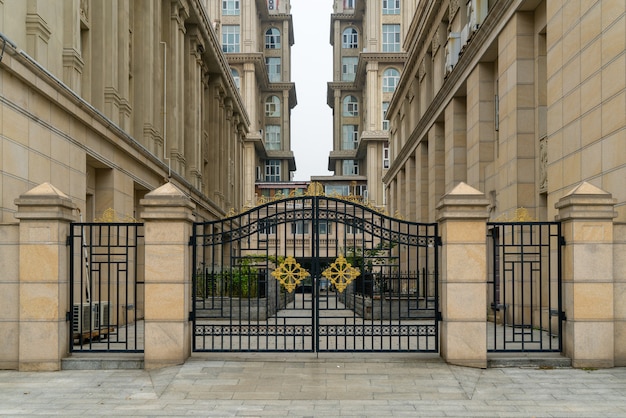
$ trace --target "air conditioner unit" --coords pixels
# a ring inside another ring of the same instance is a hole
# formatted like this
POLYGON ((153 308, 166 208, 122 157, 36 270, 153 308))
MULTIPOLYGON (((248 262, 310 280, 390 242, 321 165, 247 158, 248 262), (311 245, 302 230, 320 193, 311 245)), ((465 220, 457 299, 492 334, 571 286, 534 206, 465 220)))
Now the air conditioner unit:
POLYGON ((73 322, 72 327, 73 333, 78 333, 80 334, 91 331, 110 327, 111 323, 111 318, 110 305, 108 301, 101 301, 99 302, 74 304, 73 309, 73 322))
POLYGON ((450 32, 445 46, 445 75, 448 75, 453 69, 456 64, 457 64, 460 52, 460 41, 461 37, 460 33, 456 32, 450 32))
POLYGON ((76 333, 81 334, 87 332, 89 332, 95 328, 93 326, 98 309, 97 304, 83 303, 82 304, 78 303, 73 305, 73 311, 72 309, 73 317, 72 330, 76 335, 76 333))
POLYGON ((460 38, 461 48, 463 48, 467 43, 469 39, 470 34, 469 33, 469 24, 466 24, 462 29, 460 38))
POLYGON ((109 328, 111 324, 111 309, 109 301, 100 301, 98 304, 99 307, 98 312, 99 314, 97 318, 98 322, 94 324, 94 328, 109 328))
POLYGON ((468 12, 467 14, 469 18, 469 38, 478 29, 483 22, 487 14, 488 10, 488 0, 470 0, 468 3, 468 12))

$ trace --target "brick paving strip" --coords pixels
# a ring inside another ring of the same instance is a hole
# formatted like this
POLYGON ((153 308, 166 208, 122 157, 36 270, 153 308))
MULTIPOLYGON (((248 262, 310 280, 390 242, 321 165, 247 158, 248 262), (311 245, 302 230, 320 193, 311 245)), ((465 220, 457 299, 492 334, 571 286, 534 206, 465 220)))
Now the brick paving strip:
POLYGON ((197 415, 214 417, 229 416, 282 416, 305 417, 352 416, 367 417, 404 416, 429 416, 583 417, 626 416, 626 368, 587 370, 564 368, 519 367, 480 369, 451 366, 436 358, 419 358, 407 355, 380 355, 322 356, 293 354, 277 355, 250 354, 246 355, 215 355, 191 358, 185 365, 149 371, 139 370, 92 370, 31 373, 0 371, 0 416, 170 416, 197 415))

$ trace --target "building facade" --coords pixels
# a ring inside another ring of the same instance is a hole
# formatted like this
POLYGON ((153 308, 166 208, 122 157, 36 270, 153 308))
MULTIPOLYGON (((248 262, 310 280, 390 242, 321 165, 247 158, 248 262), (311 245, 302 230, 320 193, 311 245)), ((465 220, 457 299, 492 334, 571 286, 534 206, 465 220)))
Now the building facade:
POLYGON ((109 207, 126 217, 138 218, 137 205, 144 194, 167 181, 173 181, 191 194, 198 203, 200 218, 214 218, 243 203, 242 185, 245 175, 241 158, 251 122, 202 1, 137 1, 101 2, 83 1, 57 2, 8 0, 0 3, 0 26, 4 54, 0 66, 2 81, 2 125, 0 132, 3 149, 1 218, 3 222, 14 222, 14 199, 37 184, 49 182, 76 201, 85 221, 97 219, 109 207))
POLYGON ((244 142, 243 166, 245 179, 254 179, 254 182, 244 181, 244 205, 250 206, 255 203, 255 182, 288 182, 296 168, 294 156, 291 150, 291 110, 297 105, 295 86, 291 81, 291 48, 294 43, 294 34, 289 0, 277 1, 260 0, 250 1, 229 0, 208 0, 209 15, 214 16, 213 23, 221 39, 222 49, 231 68, 232 74, 250 118, 250 130, 244 142))
POLYGON ((388 183, 389 207, 417 221, 435 221, 438 200, 461 180, 489 196, 492 220, 510 219, 518 208, 525 208, 531 218, 542 221, 555 220, 555 203, 581 182, 586 181, 612 194, 617 201, 618 222, 626 222, 626 189, 622 186, 626 173, 624 106, 625 88, 624 5, 619 2, 597 1, 576 7, 568 2, 527 1, 499 2, 473 0, 467 1, 422 2, 413 18, 405 44, 408 52, 406 68, 389 108, 391 165, 383 181, 388 183))
POLYGON ((406 55, 403 44, 417 0, 384 0, 352 1, 336 0, 331 18, 330 42, 333 47, 333 80, 328 84, 327 103, 333 110, 333 149, 329 155, 328 168, 335 175, 323 177, 313 177, 312 180, 323 182, 331 193, 346 194, 356 194, 377 207, 384 207, 385 197, 382 177, 389 167, 388 121, 385 115, 396 85, 403 70, 406 55))

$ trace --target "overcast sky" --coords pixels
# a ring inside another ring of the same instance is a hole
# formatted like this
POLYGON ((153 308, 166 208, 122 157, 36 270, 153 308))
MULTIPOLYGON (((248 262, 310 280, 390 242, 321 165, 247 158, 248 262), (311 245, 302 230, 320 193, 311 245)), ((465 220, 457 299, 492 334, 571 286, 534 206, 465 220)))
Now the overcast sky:
POLYGON ((333 0, 291 0, 291 12, 293 19, 295 43, 292 49, 292 79, 295 83, 298 105, 293 109, 291 123, 292 147, 295 157, 297 170, 293 180, 310 180, 311 175, 331 175, 327 170, 329 154, 332 148, 332 112, 326 103, 327 83, 332 81, 332 48, 330 44, 330 17, 332 12, 333 0))

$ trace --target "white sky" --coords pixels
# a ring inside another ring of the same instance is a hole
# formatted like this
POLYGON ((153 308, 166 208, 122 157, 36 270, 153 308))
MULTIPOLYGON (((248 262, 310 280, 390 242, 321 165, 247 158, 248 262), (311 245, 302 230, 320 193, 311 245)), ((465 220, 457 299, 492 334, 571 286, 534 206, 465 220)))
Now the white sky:
POLYGON ((330 18, 333 8, 333 0, 291 0, 291 12, 293 20, 295 43, 292 49, 292 80, 295 84, 298 104, 292 111, 291 128, 292 148, 295 157, 297 170, 293 180, 310 180, 311 175, 331 175, 327 170, 329 154, 332 148, 332 110, 326 103, 327 83, 332 81, 332 47, 330 43, 330 18))

